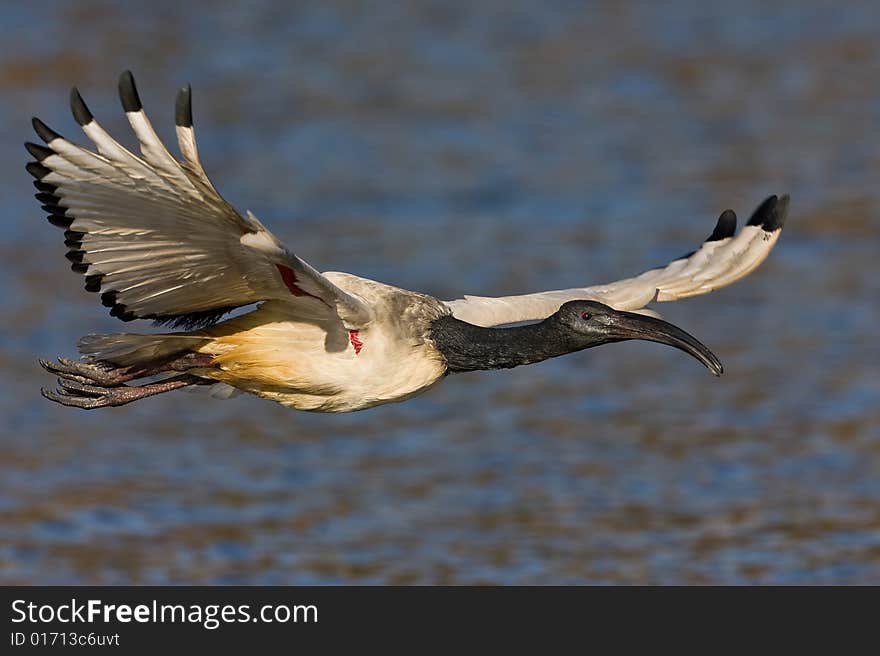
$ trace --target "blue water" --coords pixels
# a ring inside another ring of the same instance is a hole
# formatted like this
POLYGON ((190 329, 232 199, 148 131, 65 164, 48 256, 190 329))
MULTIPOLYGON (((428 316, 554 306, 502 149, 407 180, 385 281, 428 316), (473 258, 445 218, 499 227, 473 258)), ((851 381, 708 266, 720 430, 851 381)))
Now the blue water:
POLYGON ((0 226, 0 356, 4 382, 0 399, 0 583, 880 583, 880 135, 880 12, 873 3, 795 2, 718 3, 440 2, 377 3, 368 9, 349 2, 281 3, 18 3, 0 8, 0 226), (173 393, 119 409, 86 413, 49 405, 38 390, 52 382, 36 364, 37 356, 72 355, 77 336, 120 329, 67 268, 59 233, 42 218, 23 167, 31 114, 81 141, 67 108, 67 88, 76 83, 104 127, 132 142, 115 93, 117 75, 132 68, 154 125, 171 142, 175 88, 191 81, 201 155, 215 184, 236 207, 251 209, 300 255, 322 270, 344 270, 449 298, 465 293, 493 295, 596 283, 625 277, 682 254, 707 235, 719 211, 732 206, 743 218, 769 193, 792 193, 790 222, 770 259, 746 281, 708 296, 657 309, 705 342, 724 360, 726 374, 715 380, 690 359, 656 344, 617 344, 518 370, 453 376, 417 399, 346 416, 301 414, 249 396, 221 402, 199 393, 173 393))

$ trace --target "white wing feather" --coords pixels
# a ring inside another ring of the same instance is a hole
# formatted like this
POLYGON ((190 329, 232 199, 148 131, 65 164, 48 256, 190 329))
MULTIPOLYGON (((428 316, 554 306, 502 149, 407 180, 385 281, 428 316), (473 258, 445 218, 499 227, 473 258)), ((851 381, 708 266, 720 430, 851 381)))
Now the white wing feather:
POLYGON ((183 88, 178 97, 176 129, 183 162, 172 156, 158 137, 141 106, 131 74, 126 71, 120 80, 120 94, 126 114, 140 145, 140 157, 117 143, 95 120, 74 88, 71 99, 74 115, 98 152, 74 145, 34 118, 34 127, 48 147, 26 144, 37 161, 28 165, 51 223, 64 227, 72 268, 86 276, 86 290, 100 292, 103 303, 111 308, 111 314, 122 319, 148 318, 177 325, 196 325, 213 320, 228 309, 272 298, 289 303, 292 314, 300 307, 313 315, 317 312, 336 313, 350 330, 361 327, 373 319, 372 309, 361 299, 344 291, 291 252, 250 213, 243 217, 217 193, 199 162, 192 125, 189 87, 183 88))
POLYGON ((758 207, 745 227, 735 236, 736 216, 730 209, 722 213, 713 232, 698 250, 661 268, 653 269, 634 277, 603 285, 502 297, 466 296, 462 299, 445 302, 456 318, 481 326, 490 326, 543 319, 552 314, 565 302, 573 300, 595 300, 620 310, 641 311, 647 303, 677 300, 707 293, 730 284, 748 275, 767 257, 781 234, 787 213, 789 198, 772 196, 758 207))

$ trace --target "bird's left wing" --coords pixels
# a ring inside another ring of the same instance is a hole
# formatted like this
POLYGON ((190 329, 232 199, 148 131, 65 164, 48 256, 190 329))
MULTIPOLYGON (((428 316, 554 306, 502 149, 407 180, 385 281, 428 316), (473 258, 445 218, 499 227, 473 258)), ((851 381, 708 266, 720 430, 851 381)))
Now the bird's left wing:
POLYGON ((748 275, 764 261, 780 236, 787 214, 789 199, 787 195, 780 198, 772 195, 756 209, 746 226, 736 235, 736 215, 731 209, 722 213, 712 233, 699 249, 660 268, 652 269, 634 277, 602 285, 503 297, 466 296, 462 299, 445 302, 456 318, 482 327, 542 319, 554 313, 563 303, 573 300, 596 300, 619 310, 638 311, 649 303, 676 300, 707 293, 730 284, 748 275))
POLYGON ((373 318, 372 308, 357 296, 347 293, 290 251, 249 212, 242 217, 216 190, 202 169, 195 143, 189 86, 182 89, 177 99, 176 131, 183 160, 174 159, 160 140, 144 112, 130 72, 124 72, 119 81, 121 103, 140 145, 140 157, 123 147, 98 124, 75 88, 70 95, 73 115, 96 147, 97 153, 70 142, 35 118, 33 127, 47 145, 25 144, 36 160, 26 167, 36 179, 37 195, 53 224, 65 228, 65 242, 73 270, 85 276, 85 290, 101 293, 102 304, 111 308, 110 314, 124 320, 143 318, 186 329, 210 324, 230 309, 265 300, 282 300, 292 313, 305 312, 314 316, 338 316, 349 329, 361 327, 373 318))

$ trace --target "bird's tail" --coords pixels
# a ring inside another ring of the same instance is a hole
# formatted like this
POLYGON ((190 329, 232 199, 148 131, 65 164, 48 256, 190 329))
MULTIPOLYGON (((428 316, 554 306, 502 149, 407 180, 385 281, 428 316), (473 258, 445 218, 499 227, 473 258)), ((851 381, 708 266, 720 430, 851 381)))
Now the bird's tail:
POLYGON ((202 336, 183 334, 148 334, 116 333, 114 334, 93 334, 82 337, 77 345, 81 354, 95 360, 125 367, 142 367, 170 359, 176 355, 192 352, 210 339, 202 336))

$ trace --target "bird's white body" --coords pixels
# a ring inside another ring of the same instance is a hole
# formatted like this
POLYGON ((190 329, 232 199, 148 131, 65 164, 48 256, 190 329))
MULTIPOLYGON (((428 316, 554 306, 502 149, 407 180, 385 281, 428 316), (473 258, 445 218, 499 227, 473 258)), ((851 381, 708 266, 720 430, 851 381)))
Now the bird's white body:
POLYGON ((198 352, 215 356, 213 367, 205 370, 203 375, 296 409, 329 412, 354 411, 393 401, 405 400, 429 387, 447 373, 443 360, 428 338, 429 322, 450 311, 434 298, 347 274, 333 272, 323 274, 345 291, 370 300, 377 318, 352 333, 337 319, 326 319, 318 301, 311 299, 313 313, 302 307, 294 316, 288 303, 266 302, 254 311, 201 331, 209 340, 197 347, 198 352))
MULTIPOLYGON (((428 388, 451 370, 517 366, 517 357, 497 340, 502 333, 481 333, 487 348, 471 348, 461 337, 472 328, 546 319, 572 301, 598 301, 610 310, 651 313, 646 304, 704 294, 746 276, 766 258, 780 234, 788 200, 770 197, 736 236, 734 213, 725 211, 708 240, 695 253, 635 277, 604 285, 497 298, 469 296, 450 302, 344 273, 320 273, 286 247, 250 211, 242 215, 221 197, 208 179, 197 153, 188 86, 178 96, 176 128, 182 159, 172 156, 157 136, 143 110, 130 72, 120 79, 120 98, 140 147, 140 156, 124 148, 99 125, 74 88, 71 98, 73 114, 96 150, 75 145, 34 118, 34 128, 47 145, 25 144, 37 161, 27 164, 51 223, 63 228, 73 270, 85 275, 85 290, 101 293, 101 301, 121 320, 150 319, 191 330, 155 335, 126 333, 87 336, 80 341, 80 351, 94 363, 91 368, 69 363, 43 365, 61 376, 62 392, 43 392, 50 400, 85 408, 116 405, 181 386, 215 381, 302 410, 345 412, 406 399, 428 388), (121 383, 165 371, 187 372, 172 383, 120 388, 121 383), (250 313, 216 323, 228 310, 259 303, 250 313), (438 347, 432 326, 444 324, 449 353, 438 347), (450 366, 450 352, 458 364, 450 366)), ((545 344, 532 344, 533 353, 522 357, 523 364, 584 347, 561 327, 559 333, 528 333, 545 344), (556 352, 544 346, 556 339, 556 352)), ((720 374, 720 362, 704 353, 702 361, 720 374)), ((708 350, 692 340, 688 349, 708 350)), ((583 321, 588 321, 591 308, 583 307, 583 321)))

